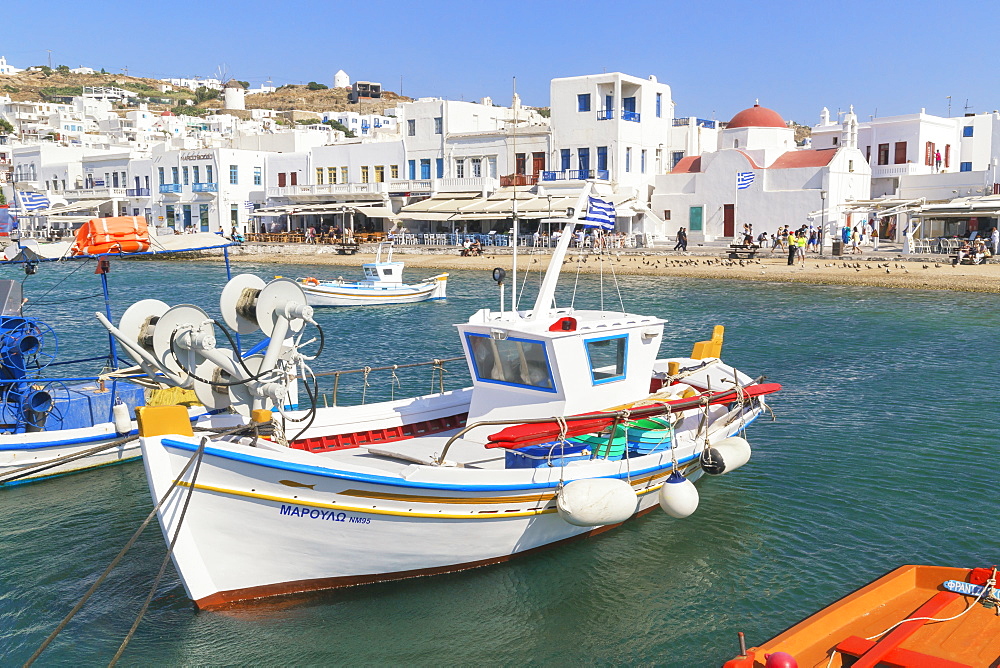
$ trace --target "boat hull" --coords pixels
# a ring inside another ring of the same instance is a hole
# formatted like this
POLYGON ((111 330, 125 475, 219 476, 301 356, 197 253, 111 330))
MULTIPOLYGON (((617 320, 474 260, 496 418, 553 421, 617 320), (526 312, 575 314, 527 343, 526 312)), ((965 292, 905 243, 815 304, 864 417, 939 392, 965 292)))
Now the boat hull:
MULTIPOLYGON (((158 519, 168 545, 180 526, 172 557, 189 596, 199 608, 213 608, 259 598, 463 570, 494 563, 606 530, 612 526, 579 527, 561 519, 554 500, 561 481, 602 477, 627 479, 637 494, 637 515, 658 506, 657 492, 674 466, 669 451, 614 461, 585 459, 560 466, 529 468, 474 468, 396 463, 395 470, 377 457, 331 457, 260 442, 259 447, 208 441, 195 480, 193 465, 160 509, 158 519), (182 521, 181 516, 187 494, 192 498, 182 521)), ((159 502, 198 450, 199 439, 174 436, 155 436, 141 439, 144 463, 153 499, 159 502)), ((691 440, 677 453, 681 470, 691 481, 699 478, 702 441, 691 440)), ((758 406, 710 436, 712 443, 744 428, 762 411, 758 406)), ((409 447, 419 447, 420 437, 409 447)))
POLYGON ((398 284, 392 287, 354 283, 346 283, 326 282, 315 285, 300 283, 306 295, 307 301, 311 306, 329 307, 383 305, 413 303, 446 298, 447 274, 420 283, 414 284, 398 284))
POLYGON ((59 459, 72 457, 109 444, 122 437, 115 430, 112 422, 85 428, 59 431, 40 432, 36 434, 17 434, 0 436, 0 482, 16 476, 16 479, 3 483, 4 486, 35 482, 49 478, 85 471, 91 469, 136 460, 140 455, 140 448, 137 440, 91 454, 51 467, 46 465, 59 459), (22 470, 30 466, 32 470, 22 470))

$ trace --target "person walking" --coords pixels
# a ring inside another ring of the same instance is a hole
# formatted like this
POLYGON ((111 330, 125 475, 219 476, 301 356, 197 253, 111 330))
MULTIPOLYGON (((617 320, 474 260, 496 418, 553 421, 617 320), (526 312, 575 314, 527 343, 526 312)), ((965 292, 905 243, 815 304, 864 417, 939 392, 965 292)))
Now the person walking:
POLYGON ((996 227, 991 228, 989 236, 992 254, 993 258, 997 258, 1000 251, 1000 233, 996 227))
POLYGON ((788 236, 788 253, 787 262, 788 266, 794 266, 798 250, 797 237, 795 232, 790 232, 788 236))
POLYGON ((677 233, 677 241, 674 250, 686 251, 687 247, 687 233, 685 227, 681 227, 677 233))
POLYGON ((851 253, 863 253, 861 246, 861 234, 856 225, 850 234, 851 248, 851 253))

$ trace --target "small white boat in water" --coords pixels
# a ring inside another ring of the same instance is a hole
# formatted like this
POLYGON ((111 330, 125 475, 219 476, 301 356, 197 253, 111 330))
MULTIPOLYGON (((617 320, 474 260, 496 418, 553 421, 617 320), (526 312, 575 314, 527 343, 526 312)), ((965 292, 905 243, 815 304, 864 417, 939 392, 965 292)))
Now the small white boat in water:
POLYGON ((301 285, 310 306, 357 306, 412 303, 445 298, 448 274, 444 273, 414 284, 403 284, 402 277, 404 262, 392 261, 392 243, 379 244, 375 262, 362 264, 365 280, 350 283, 340 278, 333 280, 320 280, 313 277, 301 278, 296 281, 301 285), (386 261, 381 261, 383 246, 389 246, 386 261))
MULTIPOLYGON (((480 310, 457 326, 473 383, 470 388, 369 405, 289 411, 284 408, 282 384, 312 375, 296 348, 313 316, 298 283, 279 279, 260 289, 229 289, 223 292, 222 312, 240 314, 227 324, 258 324, 270 338, 267 353, 248 368, 235 365, 233 354, 216 350, 204 314, 178 305, 156 322, 156 336, 175 342, 183 372, 196 373, 195 388, 211 389, 224 402, 226 381, 233 408, 276 431, 196 437, 179 407, 140 408, 140 438, 147 477, 161 527, 188 595, 202 609, 264 597, 443 573, 492 564, 603 531, 659 507, 676 519, 690 515, 698 506, 697 478, 728 473, 745 464, 752 455, 743 430, 766 410, 764 396, 779 389, 721 362, 722 327, 686 355, 658 359, 665 321, 655 316, 554 307, 555 288, 576 220, 568 222, 531 310, 480 310)), ((104 323, 117 338, 123 333, 104 323)))

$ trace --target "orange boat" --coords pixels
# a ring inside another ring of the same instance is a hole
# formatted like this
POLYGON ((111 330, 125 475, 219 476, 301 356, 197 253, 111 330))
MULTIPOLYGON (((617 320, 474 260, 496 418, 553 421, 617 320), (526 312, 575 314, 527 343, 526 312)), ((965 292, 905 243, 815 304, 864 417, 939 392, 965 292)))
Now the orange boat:
POLYGON ((847 668, 898 667, 919 668, 1000 667, 1000 617, 996 567, 969 569, 933 566, 905 565, 891 572, 804 620, 759 647, 753 647, 724 664, 724 668, 847 668))

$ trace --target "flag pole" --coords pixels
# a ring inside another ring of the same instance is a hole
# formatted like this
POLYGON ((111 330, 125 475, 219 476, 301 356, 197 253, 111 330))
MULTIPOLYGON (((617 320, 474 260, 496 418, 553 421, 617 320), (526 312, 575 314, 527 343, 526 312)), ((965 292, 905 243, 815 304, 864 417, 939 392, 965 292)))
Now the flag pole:
POLYGON ((736 236, 736 228, 737 220, 739 220, 739 208, 738 204, 740 185, 740 177, 738 172, 737 177, 737 186, 734 198, 734 218, 733 223, 734 227, 733 236, 733 243, 742 243, 742 240, 737 241, 736 236))

